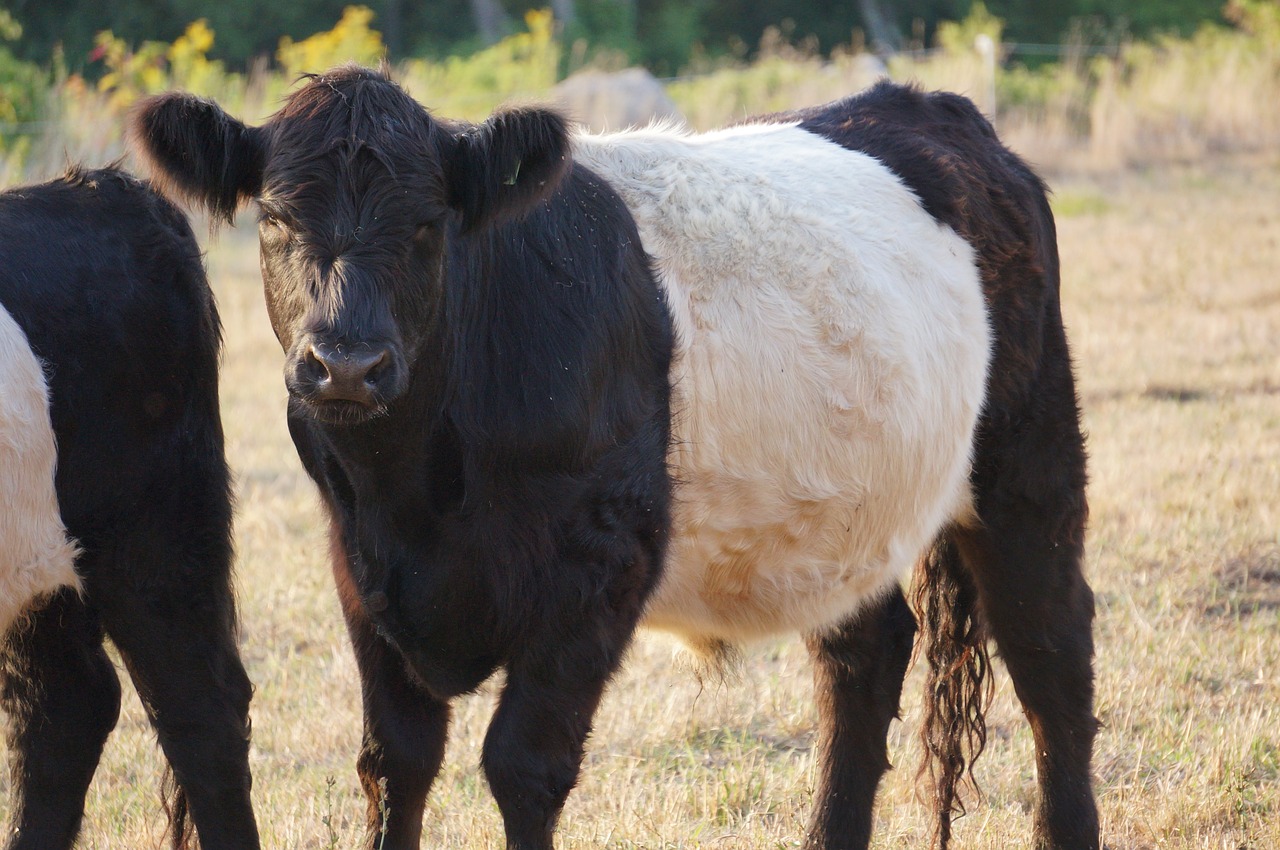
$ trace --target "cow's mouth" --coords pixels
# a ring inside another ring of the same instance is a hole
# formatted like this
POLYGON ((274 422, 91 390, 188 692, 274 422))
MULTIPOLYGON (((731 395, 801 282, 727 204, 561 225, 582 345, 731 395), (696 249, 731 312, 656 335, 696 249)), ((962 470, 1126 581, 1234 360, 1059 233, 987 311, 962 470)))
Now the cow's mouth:
POLYGON ((291 407, 298 413, 320 423, 339 426, 356 426, 386 416, 387 408, 385 404, 378 403, 370 405, 343 399, 316 399, 294 395, 291 399, 291 407))

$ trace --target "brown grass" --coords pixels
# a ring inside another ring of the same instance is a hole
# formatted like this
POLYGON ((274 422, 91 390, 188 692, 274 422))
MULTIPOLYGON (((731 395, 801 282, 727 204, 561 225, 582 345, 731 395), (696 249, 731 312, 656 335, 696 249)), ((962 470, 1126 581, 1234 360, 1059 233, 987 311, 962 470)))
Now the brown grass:
MULTIPOLYGON (((1115 848, 1280 848, 1280 388, 1280 159, 1269 159, 1069 181, 1056 186, 1066 315, 1075 348, 1092 454, 1092 518, 1088 569, 1098 597, 1098 713, 1104 724, 1094 764, 1106 843, 1115 848)), ((357 679, 328 574, 315 499, 285 433, 280 354, 263 312, 253 233, 240 229, 210 245, 208 263, 227 329, 223 395, 230 454, 237 473, 239 580, 245 660, 257 690, 253 707, 255 800, 266 848, 349 848, 357 843, 364 809, 353 768, 360 727, 357 679)), ((659 638, 642 638, 602 706, 579 788, 570 798, 559 835, 564 848, 774 848, 795 846, 803 834, 814 784, 813 715, 807 659, 797 640, 751 649, 738 680, 701 687, 659 638)), ((163 826, 157 796, 162 767, 142 710, 131 693, 90 794, 81 848, 157 847, 163 826)), ((1027 846, 1034 775, 1029 734, 998 662, 997 691, 978 775, 987 799, 956 825, 957 848, 1027 846)), ((445 767, 430 798, 424 847, 501 847, 501 824, 476 764, 495 689, 491 685, 459 705, 445 767)), ((913 795, 922 670, 907 682, 904 721, 891 730, 892 772, 882 788, 875 847, 925 847, 930 824, 913 795)))

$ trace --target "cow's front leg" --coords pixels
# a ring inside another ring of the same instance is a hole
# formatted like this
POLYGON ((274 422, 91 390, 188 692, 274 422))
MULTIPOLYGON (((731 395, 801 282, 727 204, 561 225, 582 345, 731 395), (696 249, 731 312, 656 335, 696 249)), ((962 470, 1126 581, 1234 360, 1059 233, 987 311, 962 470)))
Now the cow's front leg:
POLYGON ((377 633, 353 582, 340 533, 333 532, 332 561, 336 584, 361 679, 364 723, 363 742, 356 766, 367 800, 366 847, 372 850, 418 850, 426 798, 439 770, 444 755, 450 712, 448 703, 435 698, 414 683, 407 672, 403 657, 377 633))
POLYGON ((448 704, 435 698, 414 685, 405 674, 403 660, 375 634, 370 633, 361 639, 352 632, 363 688, 364 732, 357 768, 367 802, 367 846, 373 850, 416 850, 420 843, 426 797, 439 770, 444 754, 450 712, 448 704))
POLYGON ((483 765, 491 790, 503 816, 508 850, 551 850, 557 820, 569 793, 577 781, 586 741, 604 688, 617 666, 634 627, 633 618, 628 629, 588 623, 566 641, 563 631, 557 631, 557 640, 538 641, 509 664, 507 682, 484 743, 483 765))

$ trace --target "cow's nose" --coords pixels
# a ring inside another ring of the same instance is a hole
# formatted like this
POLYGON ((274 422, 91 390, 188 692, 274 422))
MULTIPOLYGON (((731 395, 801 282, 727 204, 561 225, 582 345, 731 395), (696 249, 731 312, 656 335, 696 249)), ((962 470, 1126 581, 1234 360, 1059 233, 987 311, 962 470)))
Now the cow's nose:
POLYGON ((391 369, 392 358, 390 349, 384 346, 372 346, 362 345, 357 348, 312 344, 304 353, 300 367, 311 386, 310 400, 317 402, 338 401, 354 402, 371 408, 377 405, 376 394, 382 381, 386 379, 391 369))

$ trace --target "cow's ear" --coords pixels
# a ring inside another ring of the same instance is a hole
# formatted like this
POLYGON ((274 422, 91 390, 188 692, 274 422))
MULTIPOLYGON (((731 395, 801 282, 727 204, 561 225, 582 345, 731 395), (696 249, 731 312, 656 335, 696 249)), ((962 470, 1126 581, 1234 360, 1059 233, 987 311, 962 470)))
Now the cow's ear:
POLYGON ((207 210, 214 217, 229 223, 240 204, 260 194, 264 159, 264 134, 261 128, 249 127, 227 114, 215 102, 184 93, 167 93, 141 100, 130 114, 128 132, 131 147, 149 169, 153 180, 161 191, 207 210))
POLYGON ((464 231, 516 216, 527 211, 553 191, 566 173, 570 160, 567 123, 559 113, 544 108, 518 108, 495 113, 482 124, 469 128, 456 137, 447 158, 445 172, 450 205, 462 213, 464 231))

